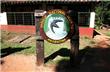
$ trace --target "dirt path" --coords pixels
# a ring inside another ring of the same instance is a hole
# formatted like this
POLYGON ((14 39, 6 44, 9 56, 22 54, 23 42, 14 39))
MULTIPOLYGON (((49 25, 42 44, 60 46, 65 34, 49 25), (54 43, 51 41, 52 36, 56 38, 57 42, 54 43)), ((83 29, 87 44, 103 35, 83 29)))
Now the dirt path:
POLYGON ((94 42, 96 43, 96 47, 97 46, 100 48, 110 48, 110 37, 109 36, 101 35, 96 35, 94 38, 94 42))
POLYGON ((2 67, 2 71, 5 72, 34 72, 35 70, 35 57, 34 56, 30 56, 18 55, 10 55, 8 56, 3 58, 2 60, 3 62, 1 66, 2 67))
POLYGON ((2 72, 50 72, 48 71, 53 72, 52 68, 50 69, 49 67, 43 68, 45 67, 37 67, 35 64, 36 60, 35 56, 31 56, 19 55, 11 55, 7 56, 3 58, 2 57, 2 62, 4 63, 1 64, 2 72))

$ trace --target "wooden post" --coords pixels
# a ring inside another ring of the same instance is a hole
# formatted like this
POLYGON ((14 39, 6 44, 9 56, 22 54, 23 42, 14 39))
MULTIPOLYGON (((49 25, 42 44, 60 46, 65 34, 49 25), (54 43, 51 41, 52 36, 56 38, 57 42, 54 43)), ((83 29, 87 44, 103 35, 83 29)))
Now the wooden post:
POLYGON ((44 64, 44 40, 40 37, 38 37, 36 43, 36 48, 37 52, 36 50, 37 54, 37 65, 39 66, 44 64))
POLYGON ((79 46, 79 36, 75 36, 77 37, 74 37, 74 39, 70 39, 71 48, 70 51, 70 63, 73 67, 74 66, 78 65, 78 58, 79 46))
POLYGON ((40 37, 40 29, 39 31, 40 27, 39 19, 42 17, 37 17, 35 18, 36 32, 36 55, 37 61, 36 62, 37 66, 40 66, 44 64, 44 41, 42 37, 41 35, 40 37))
POLYGON ((43 10, 35 10, 35 16, 34 14, 35 18, 36 34, 36 57, 37 59, 36 64, 39 66, 44 64, 44 40, 41 35, 40 32, 40 21, 41 17, 45 14, 45 11, 43 10))

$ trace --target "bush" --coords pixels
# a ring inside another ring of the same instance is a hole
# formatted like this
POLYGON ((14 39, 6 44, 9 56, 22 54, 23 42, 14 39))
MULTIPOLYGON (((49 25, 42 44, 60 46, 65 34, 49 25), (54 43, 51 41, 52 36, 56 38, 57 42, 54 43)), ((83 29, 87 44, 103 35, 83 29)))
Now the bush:
POLYGON ((95 28, 98 29, 99 29, 102 24, 108 24, 110 19, 110 12, 109 5, 110 7, 110 2, 104 1, 103 3, 103 1, 99 3, 95 8, 96 16, 96 20, 95 24, 96 24, 95 28))

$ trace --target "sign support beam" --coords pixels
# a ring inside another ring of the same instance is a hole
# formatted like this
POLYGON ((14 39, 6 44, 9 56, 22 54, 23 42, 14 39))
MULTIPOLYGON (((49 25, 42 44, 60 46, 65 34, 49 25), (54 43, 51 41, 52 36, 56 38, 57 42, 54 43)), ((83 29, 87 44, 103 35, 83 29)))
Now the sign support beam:
POLYGON ((78 65, 78 58, 79 46, 79 39, 70 39, 71 48, 70 51, 70 63, 73 67, 74 66, 78 65))
POLYGON ((36 53, 37 51, 37 58, 36 56, 37 60, 37 65, 39 66, 44 64, 44 40, 40 38, 38 38, 36 42, 36 48, 37 46, 36 51, 37 49, 36 53))
POLYGON ((36 30, 36 59, 37 57, 36 65, 39 66, 44 65, 44 39, 43 39, 41 35, 40 37, 40 25, 39 21, 41 17, 42 16, 36 16, 35 20, 36 30))

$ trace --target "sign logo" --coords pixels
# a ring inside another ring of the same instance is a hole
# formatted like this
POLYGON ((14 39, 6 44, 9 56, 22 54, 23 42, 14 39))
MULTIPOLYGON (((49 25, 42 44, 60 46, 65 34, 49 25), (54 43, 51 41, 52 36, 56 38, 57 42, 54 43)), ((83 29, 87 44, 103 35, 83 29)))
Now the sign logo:
POLYGON ((41 21, 40 29, 41 27, 40 31, 41 29, 41 34, 44 38, 46 40, 49 42, 57 44, 60 43, 65 42, 69 37, 69 36, 71 29, 71 24, 69 23, 71 23, 68 17, 66 16, 64 11, 60 10, 54 10, 50 11, 46 14, 44 15, 41 21))

